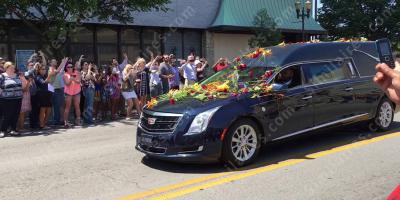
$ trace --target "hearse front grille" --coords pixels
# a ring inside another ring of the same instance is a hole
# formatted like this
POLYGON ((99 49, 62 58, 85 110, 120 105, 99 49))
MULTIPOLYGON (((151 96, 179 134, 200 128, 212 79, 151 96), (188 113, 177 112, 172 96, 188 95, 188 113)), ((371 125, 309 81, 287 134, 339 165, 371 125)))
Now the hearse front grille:
POLYGON ((145 130, 149 132, 158 133, 173 132, 175 129, 182 115, 178 114, 160 113, 149 113, 143 112, 140 121, 140 126, 145 130))

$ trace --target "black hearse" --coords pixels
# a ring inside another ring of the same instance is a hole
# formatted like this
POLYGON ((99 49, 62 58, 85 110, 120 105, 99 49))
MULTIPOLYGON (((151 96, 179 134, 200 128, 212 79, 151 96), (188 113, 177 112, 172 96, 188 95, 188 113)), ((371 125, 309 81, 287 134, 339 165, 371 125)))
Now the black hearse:
MULTIPOLYGON (((204 102, 190 98, 172 105, 167 102, 161 103, 150 109, 145 107, 137 128, 137 142, 136 149, 151 157, 160 159, 183 162, 211 162, 220 161, 233 163, 237 166, 243 166, 253 161, 256 157, 261 146, 269 142, 283 139, 316 130, 363 121, 368 121, 379 130, 388 130, 393 120, 395 106, 372 81, 379 58, 375 42, 325 42, 321 43, 303 43, 270 47, 272 54, 266 59, 249 59, 244 61, 248 68, 240 73, 239 83, 248 81, 247 71, 251 70, 255 73, 263 74, 267 69, 275 69, 273 75, 266 81, 274 86, 274 91, 283 95, 271 95, 252 98, 251 94, 204 102), (282 87, 282 82, 286 82, 286 87, 282 87)), ((233 69, 227 69, 214 75, 202 83, 209 82, 227 73, 231 73, 233 69)))

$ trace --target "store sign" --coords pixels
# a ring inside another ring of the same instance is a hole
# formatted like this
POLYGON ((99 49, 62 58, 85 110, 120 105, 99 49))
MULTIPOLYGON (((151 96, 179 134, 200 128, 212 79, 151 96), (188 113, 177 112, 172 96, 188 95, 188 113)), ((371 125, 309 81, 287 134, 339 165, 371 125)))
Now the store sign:
POLYGON ((16 59, 15 64, 16 62, 16 67, 17 67, 19 71, 27 71, 27 63, 32 54, 36 53, 35 52, 35 50, 16 50, 16 59))

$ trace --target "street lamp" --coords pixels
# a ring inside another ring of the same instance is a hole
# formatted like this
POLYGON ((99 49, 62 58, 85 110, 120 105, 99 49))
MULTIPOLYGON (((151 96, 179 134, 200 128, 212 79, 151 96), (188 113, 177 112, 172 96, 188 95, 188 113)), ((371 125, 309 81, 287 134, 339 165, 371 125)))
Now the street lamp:
POLYGON ((295 6, 298 20, 300 17, 302 21, 302 40, 304 43, 305 39, 305 17, 309 18, 310 17, 311 7, 312 9, 312 4, 310 0, 307 0, 304 4, 304 6, 302 6, 302 4, 300 0, 296 0, 295 2, 295 6))

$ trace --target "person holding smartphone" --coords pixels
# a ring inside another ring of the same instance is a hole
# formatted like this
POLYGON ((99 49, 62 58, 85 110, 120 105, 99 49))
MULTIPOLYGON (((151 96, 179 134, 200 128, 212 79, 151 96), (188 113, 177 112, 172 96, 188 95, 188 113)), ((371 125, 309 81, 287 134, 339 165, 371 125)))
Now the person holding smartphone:
POLYGON ((64 121, 64 125, 67 129, 69 127, 68 118, 69 113, 72 102, 73 103, 76 116, 75 123, 77 125, 81 125, 81 120, 80 103, 80 99, 81 85, 80 87, 81 79, 80 72, 74 71, 73 65, 72 63, 68 63, 65 70, 66 71, 63 78, 65 85, 64 90, 65 96, 65 100, 64 121))

